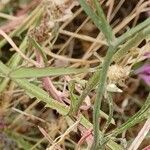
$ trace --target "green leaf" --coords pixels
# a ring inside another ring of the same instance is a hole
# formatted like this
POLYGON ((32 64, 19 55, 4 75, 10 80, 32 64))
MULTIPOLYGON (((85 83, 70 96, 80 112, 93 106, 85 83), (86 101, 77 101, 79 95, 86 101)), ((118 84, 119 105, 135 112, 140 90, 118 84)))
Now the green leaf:
POLYGON ((38 50, 39 50, 40 53, 43 58, 43 59, 46 65, 47 61, 47 58, 43 51, 43 49, 33 38, 29 36, 29 39, 32 45, 38 50))
POLYGON ((69 109, 70 108, 66 105, 55 100, 50 97, 49 97, 48 93, 41 89, 40 87, 36 86, 33 84, 24 79, 14 79, 14 80, 18 85, 19 86, 25 90, 29 95, 29 96, 32 95, 32 96, 34 95, 37 99, 46 103, 46 107, 51 107, 49 108, 57 110, 60 114, 65 115, 68 113, 69 109))
POLYGON ((75 81, 74 80, 70 82, 69 85, 69 90, 70 94, 71 104, 69 114, 73 115, 73 114, 77 113, 75 109, 78 102, 78 98, 77 97, 74 93, 75 87, 75 81))
POLYGON ((109 44, 111 44, 112 39, 113 41, 114 36, 112 32, 112 31, 111 27, 107 21, 103 11, 100 5, 97 5, 100 3, 96 0, 93 1, 93 2, 96 7, 96 12, 94 12, 94 10, 90 7, 86 1, 87 0, 79 0, 79 2, 82 7, 87 14, 92 20, 99 30, 102 31, 106 38, 109 44))
MULTIPOLYGON (((34 96, 40 101, 42 101, 46 103, 46 106, 51 108, 57 110, 60 114, 65 115, 69 112, 69 107, 66 105, 55 100, 50 97, 49 97, 48 93, 39 87, 29 82, 28 80, 24 79, 14 79, 13 77, 13 81, 17 83, 19 87, 20 87, 25 90, 27 94, 30 94, 28 95, 32 97, 34 96)), ((4 73, 2 74, 8 74, 6 73, 10 72, 10 68, 9 68, 0 61, 0 72, 4 73)))
POLYGON ((77 111, 78 111, 79 108, 82 104, 84 100, 91 90, 98 85, 98 83, 100 75, 99 70, 98 71, 97 70, 89 80, 86 85, 86 87, 82 93, 80 97, 76 106, 76 108, 74 108, 76 112, 77 111))
POLYGON ((87 72, 90 70, 86 69, 82 69, 68 68, 56 68, 50 67, 47 67, 43 68, 20 68, 16 70, 12 70, 10 74, 8 75, 12 78, 36 78, 40 77, 53 76, 68 75, 71 74, 75 74, 87 72))

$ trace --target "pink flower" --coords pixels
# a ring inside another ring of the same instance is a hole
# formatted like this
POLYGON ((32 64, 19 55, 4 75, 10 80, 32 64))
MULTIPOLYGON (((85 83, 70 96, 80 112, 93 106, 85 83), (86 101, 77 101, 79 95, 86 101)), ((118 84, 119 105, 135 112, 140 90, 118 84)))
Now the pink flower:
POLYGON ((150 52, 145 52, 144 55, 146 59, 150 58, 150 52))
POLYGON ((144 65, 135 71, 135 75, 136 73, 141 79, 145 81, 146 84, 150 86, 150 64, 146 64, 144 65))

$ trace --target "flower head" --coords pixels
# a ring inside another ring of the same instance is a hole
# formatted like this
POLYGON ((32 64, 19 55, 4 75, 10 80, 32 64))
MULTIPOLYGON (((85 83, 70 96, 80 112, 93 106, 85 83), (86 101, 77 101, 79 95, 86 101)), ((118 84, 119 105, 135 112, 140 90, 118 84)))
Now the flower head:
POLYGON ((145 59, 146 59, 150 58, 150 52, 145 52, 144 55, 145 59))
POLYGON ((146 84, 150 86, 150 64, 146 64, 144 65, 135 71, 135 75, 136 73, 141 79, 145 81, 146 84))

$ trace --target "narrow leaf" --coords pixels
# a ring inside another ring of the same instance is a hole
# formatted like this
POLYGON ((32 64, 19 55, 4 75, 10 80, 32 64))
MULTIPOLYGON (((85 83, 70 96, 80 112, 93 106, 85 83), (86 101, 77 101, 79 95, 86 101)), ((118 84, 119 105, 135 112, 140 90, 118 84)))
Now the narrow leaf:
POLYGON ((69 115, 70 114, 72 115, 78 112, 75 111, 76 106, 78 102, 78 98, 77 97, 74 93, 75 87, 75 81, 71 81, 69 84, 69 88, 71 103, 69 115))
POLYGON ((68 106, 65 105, 55 100, 50 97, 49 97, 48 93, 43 90, 39 87, 38 87, 33 84, 28 82, 27 80, 23 79, 14 79, 15 82, 28 93, 35 96, 38 100, 45 102, 47 107, 49 107, 58 111, 60 114, 65 115, 67 114, 69 110, 68 106))
POLYGON ((31 43, 40 53, 43 58, 43 59, 46 65, 47 59, 47 58, 43 51, 42 47, 31 37, 29 35, 29 39, 31 43))
POLYGON ((73 74, 83 73, 88 71, 88 69, 83 69, 67 68, 58 68, 46 67, 44 68, 20 68, 16 70, 14 70, 8 75, 12 78, 35 78, 39 77, 54 76, 66 75, 73 74))

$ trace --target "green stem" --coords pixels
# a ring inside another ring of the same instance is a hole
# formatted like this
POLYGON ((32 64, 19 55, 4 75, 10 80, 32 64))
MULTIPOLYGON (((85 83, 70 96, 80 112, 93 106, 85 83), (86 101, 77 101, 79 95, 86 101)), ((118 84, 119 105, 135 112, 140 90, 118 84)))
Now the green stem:
MULTIPOLYGON (((117 38, 118 39, 114 41, 116 42, 114 42, 116 46, 121 44, 125 42, 128 39, 134 36, 136 33, 145 28, 149 25, 150 25, 150 18, 148 18, 148 19, 141 23, 135 27, 131 29, 125 33, 121 36, 117 38)), ((76 112, 77 112, 80 106, 83 102, 85 98, 88 94, 97 84, 99 80, 100 75, 99 72, 96 72, 93 76, 88 82, 86 88, 83 92, 80 98, 79 97, 79 101, 78 104, 76 108, 76 112)), ((92 20, 99 29, 101 30, 99 23, 98 21, 97 23, 98 17, 86 3, 84 0, 79 0, 79 1, 81 5, 85 11, 91 18, 92 20)), ((118 50, 116 47, 116 51, 118 50)))
POLYGON ((114 130, 105 137, 107 137, 116 136, 129 128, 140 122, 145 119, 149 117, 150 113, 150 94, 149 94, 145 103, 141 109, 133 116, 126 122, 120 126, 120 127, 114 130))
POLYGON ((91 77, 86 85, 86 87, 82 93, 79 99, 78 98, 78 102, 74 109, 75 109, 75 112, 78 112, 79 107, 81 106, 86 97, 93 88, 97 86, 98 80, 99 82, 100 72, 99 74, 100 71, 99 70, 95 72, 92 77, 91 77))
MULTIPOLYGON (((113 54, 114 54, 119 44, 119 42, 114 42, 115 44, 114 46, 110 46, 110 47, 107 52, 102 69, 100 78, 97 92, 97 95, 94 106, 93 122, 94 128, 94 140, 93 149, 97 150, 99 145, 99 140, 100 140, 99 136, 100 136, 98 132, 99 128, 99 112, 101 105, 102 100, 105 86, 105 84, 107 77, 107 73, 109 66, 111 63, 112 57, 113 59, 113 54)), ((147 28, 140 32, 139 34, 140 38, 135 38, 131 41, 135 42, 131 44, 130 41, 126 46, 126 47, 131 48, 137 44, 142 39, 146 38, 147 34, 149 34, 150 30, 150 27, 147 27, 147 28)), ((101 140, 100 142, 102 143, 101 140)), ((102 140, 102 137, 101 138, 102 140)))
POLYGON ((89 6, 85 0, 79 0, 80 5, 82 6, 84 10, 87 14, 87 15, 91 17, 92 20, 99 30, 102 31, 103 35, 104 34, 107 41, 111 46, 111 41, 116 37, 113 34, 112 29, 108 22, 107 21, 103 11, 97 0, 93 0, 96 8, 96 10, 98 14, 95 13, 93 9, 89 6))
POLYGON ((107 21, 104 13, 100 4, 99 6, 99 2, 97 0, 93 0, 96 10, 96 11, 98 15, 99 21, 98 19, 99 23, 100 21, 101 29, 106 38, 109 45, 111 44, 111 42, 115 37, 113 34, 112 28, 111 27, 107 21))
POLYGON ((105 132, 109 126, 113 117, 113 101, 111 93, 108 93, 108 97, 107 100, 108 98, 109 112, 109 116, 103 129, 103 133, 105 133, 105 132))
POLYGON ((101 72, 100 80, 99 78, 99 82, 96 99, 94 104, 93 117, 94 135, 94 142, 93 146, 92 146, 94 150, 98 149, 99 145, 99 141, 100 137, 99 132, 99 118, 100 114, 99 113, 103 96, 103 95, 105 84, 107 77, 107 73, 109 66, 111 62, 112 57, 114 53, 115 48, 112 45, 112 41, 113 41, 115 37, 112 32, 112 30, 109 24, 106 19, 103 11, 97 0, 94 0, 95 8, 96 6, 96 12, 99 14, 97 15, 85 1, 86 0, 79 0, 80 4, 88 15, 92 18, 93 21, 100 30, 102 31, 106 38, 109 45, 109 48, 107 53, 105 59, 103 66, 102 71, 99 71, 99 75, 101 72))
MULTIPOLYGON (((137 33, 149 26, 150 26, 150 18, 147 19, 143 22, 139 24, 135 27, 124 33, 124 34, 117 38, 116 43, 115 41, 115 45, 120 45, 126 41, 127 40, 131 38, 137 33)), ((117 49, 116 50, 117 52, 117 49)))
POLYGON ((95 99, 93 114, 93 118, 94 134, 94 141, 93 148, 94 150, 98 150, 99 148, 100 137, 101 138, 103 138, 98 136, 100 136, 99 133, 99 113, 101 106, 101 104, 102 100, 105 87, 105 85, 107 77, 107 72, 109 67, 111 63, 111 60, 113 56, 114 52, 116 48, 116 47, 111 46, 108 50, 106 55, 102 69, 101 74, 99 81, 97 92, 96 101, 95 99))
POLYGON ((148 27, 144 29, 139 32, 132 37, 134 38, 132 38, 125 43, 122 48, 117 51, 114 55, 113 58, 113 62, 114 60, 117 64, 123 57, 124 56, 125 56, 131 48, 136 47, 141 43, 143 39, 147 38, 147 34, 148 36, 150 33, 150 26, 146 26, 148 27))

